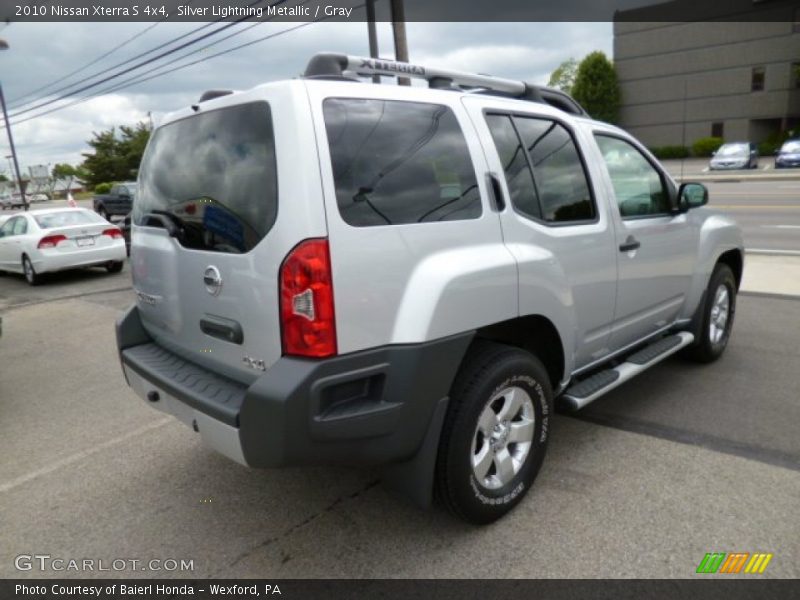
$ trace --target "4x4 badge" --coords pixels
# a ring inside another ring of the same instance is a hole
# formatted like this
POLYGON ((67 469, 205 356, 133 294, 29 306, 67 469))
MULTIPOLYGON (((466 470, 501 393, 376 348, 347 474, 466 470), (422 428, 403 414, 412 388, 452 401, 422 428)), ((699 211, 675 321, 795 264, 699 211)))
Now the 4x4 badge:
POLYGON ((216 266, 210 266, 205 269, 203 279, 207 292, 213 296, 217 296, 221 291, 223 284, 222 276, 216 266))

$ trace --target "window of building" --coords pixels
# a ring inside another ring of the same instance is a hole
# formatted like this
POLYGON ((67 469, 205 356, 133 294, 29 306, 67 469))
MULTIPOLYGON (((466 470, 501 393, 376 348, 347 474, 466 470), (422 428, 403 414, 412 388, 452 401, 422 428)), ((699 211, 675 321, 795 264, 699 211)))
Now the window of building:
POLYGON ((606 163, 622 218, 633 218, 663 215, 670 213, 669 197, 661 174, 644 156, 637 148, 628 142, 619 138, 598 134, 596 140, 606 163))
POLYGON ((759 91, 764 90, 765 84, 765 67, 753 67, 751 75, 751 91, 759 91))
POLYGON ((452 110, 446 106, 424 103, 367 99, 330 98, 324 101, 323 108, 338 206, 342 217, 348 224, 359 227, 473 219, 480 217, 482 210, 476 175, 464 135, 452 110))
POLYGON ((724 122, 713 122, 711 126, 711 136, 713 137, 724 138, 724 122))
POLYGON ((800 31, 800 8, 794 10, 794 17, 792 31, 796 33, 800 31))

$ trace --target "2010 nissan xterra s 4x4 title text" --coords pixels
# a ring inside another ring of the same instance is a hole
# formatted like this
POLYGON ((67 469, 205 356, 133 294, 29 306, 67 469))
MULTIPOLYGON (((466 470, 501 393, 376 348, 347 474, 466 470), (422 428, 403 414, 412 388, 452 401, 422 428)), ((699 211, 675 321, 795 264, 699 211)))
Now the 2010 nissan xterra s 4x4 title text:
POLYGON ((119 353, 127 381, 139 396, 194 428, 205 443, 238 462, 254 467, 315 464, 381 465, 387 479, 424 505, 435 497, 461 518, 480 524, 495 520, 516 505, 530 488, 545 455, 554 398, 576 410, 677 351, 707 363, 719 357, 729 341, 743 265, 741 232, 730 219, 705 207, 708 193, 700 183, 677 185, 643 146, 619 128, 591 120, 569 95, 517 81, 325 53, 312 58, 303 78, 262 85, 244 93, 209 92, 196 104, 169 116, 155 131, 143 158, 133 210, 131 268, 137 301, 117 324, 119 353), (429 87, 360 84, 347 74, 422 77, 429 87))

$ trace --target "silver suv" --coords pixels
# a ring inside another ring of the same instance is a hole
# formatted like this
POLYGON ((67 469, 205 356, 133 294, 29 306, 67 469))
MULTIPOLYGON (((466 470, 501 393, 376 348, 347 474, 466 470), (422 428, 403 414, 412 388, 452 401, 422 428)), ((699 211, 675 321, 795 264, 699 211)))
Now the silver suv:
POLYGON ((474 523, 490 523, 517 505, 531 485, 544 459, 554 401, 576 410, 677 351, 707 363, 721 356, 730 337, 743 262, 742 236, 733 221, 704 207, 708 194, 700 183, 677 186, 652 155, 625 131, 590 119, 569 96, 521 82, 385 61, 322 53, 312 59, 303 78, 266 84, 245 92, 208 92, 198 103, 172 114, 154 132, 141 166, 132 219, 132 275, 137 301, 117 323, 118 348, 127 382, 143 400, 190 425, 208 446, 251 468, 319 464, 380 466, 386 480, 425 506, 435 497, 461 518, 474 523), (422 77, 428 87, 365 84, 351 75, 422 77))

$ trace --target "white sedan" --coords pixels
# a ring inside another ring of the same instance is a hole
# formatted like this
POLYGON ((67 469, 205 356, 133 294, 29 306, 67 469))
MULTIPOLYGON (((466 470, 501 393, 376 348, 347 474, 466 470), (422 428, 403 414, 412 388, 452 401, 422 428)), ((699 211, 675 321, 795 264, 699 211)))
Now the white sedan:
POLYGON ((23 273, 30 285, 37 285, 42 273, 82 267, 103 266, 110 272, 119 272, 123 267, 127 252, 121 230, 93 212, 82 208, 62 208, 58 209, 40 209, 11 215, 0 226, 0 270, 23 273))

